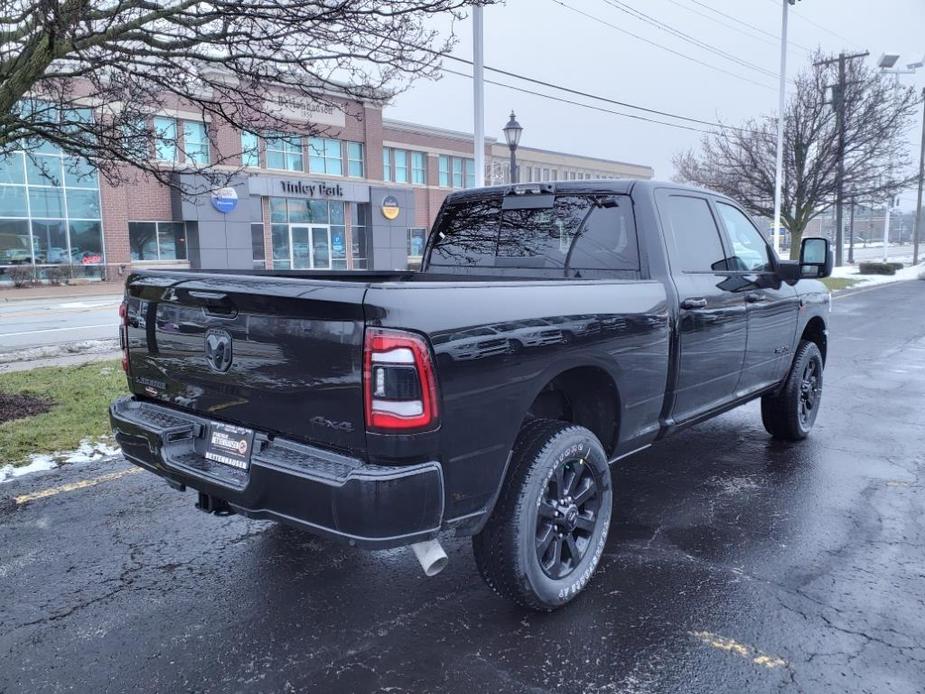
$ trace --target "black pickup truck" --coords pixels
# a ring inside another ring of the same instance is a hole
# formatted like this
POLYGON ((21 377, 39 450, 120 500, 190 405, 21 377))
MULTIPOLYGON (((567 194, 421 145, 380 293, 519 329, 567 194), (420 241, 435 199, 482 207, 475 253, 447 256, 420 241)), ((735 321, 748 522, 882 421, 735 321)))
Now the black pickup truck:
POLYGON ((478 569, 494 591, 523 605, 547 611, 568 602, 585 587, 603 552, 613 503, 609 465, 680 429, 759 397, 764 428, 775 438, 796 441, 808 435, 819 409, 827 342, 828 291, 814 278, 829 275, 833 258, 825 239, 803 239, 800 261, 781 261, 737 203, 712 192, 649 181, 582 181, 475 189, 449 195, 428 238, 421 272, 138 271, 127 278, 121 335, 130 392, 110 405, 111 425, 127 459, 159 475, 178 490, 196 489, 201 510, 275 520, 371 549, 411 545, 429 576, 447 563, 437 535, 448 530, 471 536, 478 569))

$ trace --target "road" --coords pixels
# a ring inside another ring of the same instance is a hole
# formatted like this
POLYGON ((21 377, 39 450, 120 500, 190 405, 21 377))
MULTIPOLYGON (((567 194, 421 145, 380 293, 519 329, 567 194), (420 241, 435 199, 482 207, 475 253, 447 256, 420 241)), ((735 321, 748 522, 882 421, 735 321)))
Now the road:
POLYGON ((436 578, 424 578, 408 549, 371 553, 317 539, 282 526, 235 517, 213 518, 193 509, 195 499, 116 459, 27 476, 0 486, 0 692, 292 692, 705 692, 922 692, 925 688, 925 419, 925 323, 922 319, 925 282, 912 281, 861 290, 835 299, 822 409, 811 439, 797 445, 772 442, 763 430, 755 403, 670 438, 616 466, 614 520, 605 556, 587 591, 568 607, 548 616, 518 609, 492 595, 479 578, 466 540, 448 538, 449 566, 436 578))
POLYGON ((114 339, 118 336, 118 306, 121 301, 121 294, 99 296, 13 301, 0 304, 0 352, 16 350, 42 345, 62 344, 85 340, 114 339))

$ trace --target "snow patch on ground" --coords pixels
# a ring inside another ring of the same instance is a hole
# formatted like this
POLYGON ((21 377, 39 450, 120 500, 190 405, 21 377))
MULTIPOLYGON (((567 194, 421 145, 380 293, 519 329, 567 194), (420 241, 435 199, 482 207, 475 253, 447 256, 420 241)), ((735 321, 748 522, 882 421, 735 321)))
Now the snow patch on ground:
POLYGON ((921 264, 914 266, 908 266, 898 271, 893 275, 860 275, 856 266, 845 266, 833 268, 832 276, 839 278, 847 278, 859 281, 851 287, 856 287, 869 286, 907 280, 919 279, 925 271, 925 267, 921 264))
POLYGON ((0 467, 0 484, 30 473, 54 469, 63 464, 84 463, 97 460, 117 454, 120 450, 118 446, 113 443, 110 436, 96 441, 85 439, 81 441, 77 449, 72 451, 61 451, 49 454, 35 454, 30 456, 30 462, 26 465, 15 467, 9 464, 0 467))
POLYGON ((48 359, 72 355, 92 354, 113 352, 119 349, 118 339, 98 340, 87 340, 69 343, 50 345, 0 352, 0 364, 43 359, 48 359))

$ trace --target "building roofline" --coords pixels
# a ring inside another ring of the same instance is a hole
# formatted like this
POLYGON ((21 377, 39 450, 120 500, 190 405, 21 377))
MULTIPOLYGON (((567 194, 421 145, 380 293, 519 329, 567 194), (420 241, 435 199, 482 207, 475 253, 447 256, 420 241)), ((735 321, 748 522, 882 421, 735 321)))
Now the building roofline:
MULTIPOLYGON (((470 142, 474 141, 474 134, 463 131, 453 130, 395 119, 383 118, 382 123, 384 128, 390 128, 407 132, 418 133, 463 140, 470 142)), ((496 138, 490 137, 485 137, 485 143, 491 145, 497 142, 496 138)))
POLYGON ((590 162, 598 162, 604 164, 627 166, 650 170, 654 174, 654 168, 648 165, 585 155, 584 154, 572 153, 534 147, 518 146, 517 151, 519 156, 523 153, 532 152, 552 155, 569 157, 586 160, 590 162))

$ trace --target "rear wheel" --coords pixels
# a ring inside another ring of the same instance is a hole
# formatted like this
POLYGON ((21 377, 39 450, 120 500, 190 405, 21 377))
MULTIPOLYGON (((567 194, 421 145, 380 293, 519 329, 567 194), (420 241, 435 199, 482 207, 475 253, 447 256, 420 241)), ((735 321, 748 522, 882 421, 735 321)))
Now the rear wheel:
POLYGON ((799 345, 786 381, 778 393, 764 396, 761 402, 762 420, 766 429, 774 438, 793 441, 801 440, 807 437, 815 422, 821 402, 823 379, 823 365, 821 353, 815 343, 804 340, 799 345))
POLYGON ((522 606, 549 611, 569 602, 585 587, 600 560, 606 540, 611 516, 612 491, 609 467, 602 446, 594 434, 585 428, 554 420, 538 419, 527 424, 519 435, 512 454, 511 469, 493 513, 485 528, 472 539, 476 562, 481 575, 498 594, 522 606))

